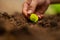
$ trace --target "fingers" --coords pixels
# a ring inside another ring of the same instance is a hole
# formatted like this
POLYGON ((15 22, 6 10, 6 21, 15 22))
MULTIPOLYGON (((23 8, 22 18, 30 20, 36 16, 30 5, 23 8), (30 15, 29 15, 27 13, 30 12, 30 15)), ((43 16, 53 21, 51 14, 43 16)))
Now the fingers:
POLYGON ((25 2, 24 4, 23 7, 24 5, 23 9, 23 13, 26 17, 27 15, 27 10, 28 6, 25 2))
POLYGON ((28 8, 31 2, 31 0, 25 0, 23 7, 23 14, 27 17, 28 8))
POLYGON ((33 13, 35 11, 37 4, 37 0, 26 0, 25 4, 24 2, 23 10, 23 14, 27 17, 28 17, 28 14, 33 13))
POLYGON ((39 16, 40 20, 43 16, 44 11, 45 12, 48 7, 50 3, 50 1, 48 0, 46 1, 44 1, 46 2, 41 5, 38 5, 37 7, 36 14, 39 16))
POLYGON ((37 0, 32 0, 28 10, 28 13, 33 13, 35 10, 38 3, 37 4, 37 0))
POLYGON ((25 16, 28 17, 28 14, 33 13, 35 12, 39 16, 39 18, 43 17, 43 14, 46 10, 47 9, 50 3, 50 1, 49 0, 46 0, 45 1, 44 0, 42 1, 42 0, 40 0, 40 5, 38 5, 39 2, 37 0, 26 0, 23 7, 23 13, 25 16), (37 5, 38 5, 38 6, 37 5), (37 7, 37 8, 36 8, 37 7))

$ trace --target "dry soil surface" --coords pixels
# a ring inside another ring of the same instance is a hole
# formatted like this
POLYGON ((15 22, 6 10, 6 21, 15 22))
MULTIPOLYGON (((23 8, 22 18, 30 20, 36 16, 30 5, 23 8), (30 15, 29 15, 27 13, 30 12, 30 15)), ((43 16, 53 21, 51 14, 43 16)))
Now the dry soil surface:
POLYGON ((9 14, 5 12, 1 13, 0 11, 0 40, 60 40, 60 14, 59 14, 52 16, 46 16, 40 20, 36 23, 31 22, 31 21, 26 19, 23 15, 17 12, 13 15, 7 15, 9 14))

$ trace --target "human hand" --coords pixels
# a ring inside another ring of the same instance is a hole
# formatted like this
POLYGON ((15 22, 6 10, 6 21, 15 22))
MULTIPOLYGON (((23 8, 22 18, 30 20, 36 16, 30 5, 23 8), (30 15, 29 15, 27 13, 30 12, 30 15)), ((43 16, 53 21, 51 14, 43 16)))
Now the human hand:
POLYGON ((43 16, 44 11, 45 12, 48 7, 50 3, 50 0, 25 0, 25 2, 23 6, 23 13, 28 19, 29 14, 34 13, 36 13, 38 16, 40 20, 43 16))

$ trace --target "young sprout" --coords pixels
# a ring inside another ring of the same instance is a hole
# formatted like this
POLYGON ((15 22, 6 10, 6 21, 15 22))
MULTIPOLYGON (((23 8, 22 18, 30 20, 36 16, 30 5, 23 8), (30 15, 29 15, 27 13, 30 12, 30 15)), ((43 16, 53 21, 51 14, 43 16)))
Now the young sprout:
POLYGON ((30 19, 32 22, 37 22, 38 20, 38 16, 36 14, 32 13, 31 12, 30 19))

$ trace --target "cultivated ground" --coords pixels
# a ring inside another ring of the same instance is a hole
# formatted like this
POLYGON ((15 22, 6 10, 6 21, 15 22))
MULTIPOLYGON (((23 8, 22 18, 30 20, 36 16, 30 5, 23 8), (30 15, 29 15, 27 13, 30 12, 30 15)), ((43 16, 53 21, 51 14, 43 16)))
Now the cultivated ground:
POLYGON ((45 14, 45 17, 37 22, 38 23, 34 23, 29 20, 28 20, 21 14, 17 12, 13 15, 9 15, 5 12, 1 13, 0 11, 0 40, 60 40, 60 14, 59 14, 52 16, 46 16, 45 14))

